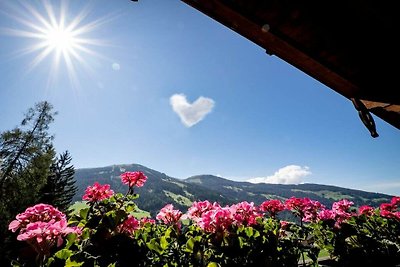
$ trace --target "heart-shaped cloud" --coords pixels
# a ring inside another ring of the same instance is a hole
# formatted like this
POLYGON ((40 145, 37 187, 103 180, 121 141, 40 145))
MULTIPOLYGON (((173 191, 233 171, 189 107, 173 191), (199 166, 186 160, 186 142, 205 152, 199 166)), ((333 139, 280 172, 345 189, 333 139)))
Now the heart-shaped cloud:
POLYGON ((185 94, 175 94, 170 97, 170 103, 175 113, 177 113, 180 118, 182 123, 187 127, 191 127, 199 122, 204 119, 205 116, 212 111, 215 103, 213 99, 203 97, 199 97, 196 101, 191 104, 187 101, 185 94))

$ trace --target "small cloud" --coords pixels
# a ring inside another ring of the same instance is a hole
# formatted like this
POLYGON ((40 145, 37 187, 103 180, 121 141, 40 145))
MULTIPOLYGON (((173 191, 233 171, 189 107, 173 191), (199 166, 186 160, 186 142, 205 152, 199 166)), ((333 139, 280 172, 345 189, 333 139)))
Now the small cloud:
POLYGON ((113 63, 112 65, 112 69, 116 71, 119 71, 120 69, 120 64, 116 63, 113 63))
POLYGON ((264 177, 260 177, 249 179, 248 182, 255 183, 260 183, 281 184, 298 184, 303 182, 303 178, 311 174, 312 174, 308 167, 306 166, 302 167, 297 165, 289 165, 282 168, 281 168, 272 175, 270 176, 264 177))
POLYGON ((212 99, 200 96, 197 100, 192 103, 188 103, 185 94, 175 94, 170 97, 170 103, 174 112, 177 113, 180 118, 182 123, 187 127, 191 127, 199 122, 204 119, 207 114, 211 112, 216 102, 212 99))

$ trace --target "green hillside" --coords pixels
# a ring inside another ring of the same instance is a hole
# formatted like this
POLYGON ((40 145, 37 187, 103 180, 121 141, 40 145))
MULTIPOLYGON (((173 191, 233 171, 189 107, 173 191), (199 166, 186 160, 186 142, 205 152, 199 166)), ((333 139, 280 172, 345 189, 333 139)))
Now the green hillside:
POLYGON ((345 198, 354 202, 356 206, 365 205, 377 206, 384 202, 389 202, 392 196, 332 186, 313 184, 286 185, 274 184, 254 184, 246 182, 238 182, 211 175, 200 175, 191 177, 184 180, 173 178, 165 174, 137 164, 129 164, 127 165, 116 165, 99 168, 77 169, 75 176, 77 181, 78 191, 74 200, 80 200, 87 186, 92 184, 97 181, 102 184, 108 183, 114 191, 125 193, 127 189, 120 181, 119 175, 126 171, 141 171, 145 173, 148 179, 144 186, 136 189, 135 193, 140 193, 140 198, 136 201, 141 209, 150 212, 153 217, 165 204, 172 203, 176 207, 184 211, 190 206, 193 201, 202 200, 217 201, 223 205, 235 203, 242 201, 252 201, 259 204, 267 199, 273 198, 284 200, 292 196, 301 197, 307 197, 319 201, 328 207, 335 201, 345 198))

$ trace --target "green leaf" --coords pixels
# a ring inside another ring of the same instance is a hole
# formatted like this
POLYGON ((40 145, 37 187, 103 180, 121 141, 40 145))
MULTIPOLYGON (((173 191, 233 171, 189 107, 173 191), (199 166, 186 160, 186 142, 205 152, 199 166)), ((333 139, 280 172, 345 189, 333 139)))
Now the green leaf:
POLYGON ((163 252, 163 250, 160 245, 157 241, 156 238, 154 238, 150 240, 151 241, 146 243, 146 244, 149 249, 154 251, 158 253, 158 254, 162 254, 163 252))
POLYGON ((172 232, 172 228, 170 228, 172 227, 168 228, 165 232, 164 236, 166 237, 170 237, 172 232))
POLYGON ((243 246, 245 242, 243 237, 239 236, 238 239, 240 248, 243 248, 243 246))
POLYGON ((125 208, 126 212, 128 213, 132 212, 136 210, 136 206, 133 202, 132 204, 127 204, 125 208))
POLYGON ((88 228, 84 228, 82 231, 81 239, 82 238, 84 240, 89 238, 90 236, 90 229, 88 228))
POLYGON ((84 208, 80 210, 79 213, 80 217, 86 220, 87 219, 88 211, 89 213, 89 208, 84 208))
POLYGON ((68 259, 72 254, 72 251, 68 249, 63 249, 61 250, 56 252, 54 255, 56 258, 64 260, 68 259))
POLYGON ((245 227, 245 232, 248 237, 252 237, 254 233, 253 230, 253 228, 251 227, 247 227, 246 229, 245 227))
POLYGON ((186 243, 186 249, 184 249, 188 252, 189 252, 193 253, 195 242, 194 238, 190 238, 186 243))
POLYGON ((211 263, 208 263, 207 267, 220 267, 220 265, 214 262, 209 262, 211 263))
POLYGON ((84 263, 85 262, 81 262, 71 261, 70 258, 68 258, 65 263, 65 267, 79 267, 83 265, 84 263))
POLYGON ((169 246, 169 242, 168 242, 166 237, 164 236, 160 238, 160 244, 162 249, 164 250, 169 246))
POLYGON ((73 233, 69 234, 66 237, 66 249, 69 249, 74 243, 77 238, 77 234, 73 233))

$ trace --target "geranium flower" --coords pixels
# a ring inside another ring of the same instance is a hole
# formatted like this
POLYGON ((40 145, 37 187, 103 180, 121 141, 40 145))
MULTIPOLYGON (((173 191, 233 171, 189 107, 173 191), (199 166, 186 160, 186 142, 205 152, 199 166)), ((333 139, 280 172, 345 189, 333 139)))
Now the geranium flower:
POLYGON ((130 188, 135 187, 142 187, 146 181, 147 180, 147 176, 142 172, 138 171, 134 172, 126 172, 120 175, 122 183, 128 185, 130 188))
POLYGON ((336 222, 335 225, 336 227, 340 227, 341 224, 348 219, 353 215, 350 211, 350 208, 354 203, 345 199, 332 203, 332 211, 334 214, 336 222))
POLYGON ((211 233, 222 232, 229 229, 229 228, 232 224, 234 220, 231 208, 229 207, 216 207, 215 209, 207 211, 202 215, 201 220, 198 221, 198 225, 203 231, 211 233))
POLYGON ((117 227, 117 231, 121 233, 131 234, 136 230, 140 228, 140 222, 136 218, 131 215, 128 215, 127 219, 120 225, 117 227))
POLYGON ((249 203, 246 201, 244 201, 237 204, 232 205, 230 208, 231 213, 234 219, 234 223, 237 225, 244 225, 249 226, 254 225, 258 222, 256 222, 256 218, 263 216, 261 215, 263 214, 259 213, 258 209, 254 204, 253 202, 249 203))
POLYGON ((16 240, 23 241, 29 241, 29 244, 35 247, 36 251, 40 251, 44 255, 48 255, 51 249, 54 245, 61 246, 63 242, 63 237, 68 234, 72 233, 81 234, 81 229, 77 227, 68 227, 67 224, 66 216, 51 205, 43 204, 39 204, 28 208, 24 212, 17 215, 15 220, 9 224, 9 230, 15 232, 19 229, 19 233, 16 240))
POLYGON ((384 203, 380 205, 380 214, 382 217, 399 219, 400 221, 400 213, 399 211, 395 211, 397 210, 397 206, 396 204, 398 200, 397 199, 393 200, 393 198, 391 203, 384 203))
POLYGON ((397 207, 398 207, 399 204, 400 206, 400 197, 398 196, 394 196, 391 201, 391 204, 397 207))
POLYGON ((17 215, 15 220, 14 220, 9 224, 9 228, 12 232, 16 232, 19 228, 24 228, 30 223, 39 221, 46 222, 55 221, 66 220, 66 215, 61 212, 56 208, 50 205, 41 203, 27 208, 24 212, 17 215))
POLYGON ((142 228, 145 224, 149 223, 150 224, 155 224, 155 220, 147 217, 144 217, 140 219, 140 225, 142 228))
POLYGON ((335 219, 335 215, 333 211, 328 209, 324 209, 320 211, 317 216, 318 219, 324 221, 333 220, 335 219))
POLYGON ((268 201, 264 201, 260 206, 260 210, 261 210, 264 212, 268 212, 270 217, 275 218, 277 214, 285 209, 285 205, 279 200, 266 200, 268 201))
POLYGON ((182 212, 178 210, 175 210, 172 204, 168 204, 162 208, 158 214, 157 213, 156 219, 163 222, 165 224, 169 224, 167 225, 173 224, 177 224, 182 215, 182 212))
POLYGON ((85 191, 85 195, 83 196, 83 200, 86 200, 90 202, 94 202, 109 198, 110 197, 114 194, 114 191, 110 189, 110 185, 108 184, 102 185, 97 182, 95 182, 92 186, 88 186, 85 191))
POLYGON ((364 206, 360 206, 359 209, 358 214, 361 215, 372 216, 374 212, 374 208, 370 206, 366 205, 362 205, 364 206))
POLYGON ((324 208, 324 207, 321 203, 317 201, 313 201, 308 198, 300 198, 292 197, 288 199, 285 201, 286 209, 291 210, 296 214, 305 222, 316 221, 319 210, 324 208))
POLYGON ((190 207, 185 215, 183 215, 185 220, 187 217, 188 219, 192 219, 193 221, 197 221, 201 218, 204 213, 210 210, 220 207, 220 205, 216 202, 212 203, 207 200, 206 201, 202 201, 196 202, 198 201, 193 202, 191 207, 190 207))

